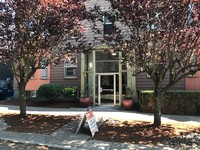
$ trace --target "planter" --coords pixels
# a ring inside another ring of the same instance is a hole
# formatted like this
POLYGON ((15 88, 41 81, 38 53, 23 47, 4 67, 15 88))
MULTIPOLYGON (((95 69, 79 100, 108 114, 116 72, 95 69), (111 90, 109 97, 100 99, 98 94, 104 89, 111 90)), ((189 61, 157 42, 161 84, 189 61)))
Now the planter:
POLYGON ((81 97, 80 99, 80 103, 81 107, 86 107, 90 106, 91 101, 90 97, 81 97))
POLYGON ((122 107, 126 110, 131 110, 133 108, 134 102, 132 99, 124 99, 122 102, 122 107))

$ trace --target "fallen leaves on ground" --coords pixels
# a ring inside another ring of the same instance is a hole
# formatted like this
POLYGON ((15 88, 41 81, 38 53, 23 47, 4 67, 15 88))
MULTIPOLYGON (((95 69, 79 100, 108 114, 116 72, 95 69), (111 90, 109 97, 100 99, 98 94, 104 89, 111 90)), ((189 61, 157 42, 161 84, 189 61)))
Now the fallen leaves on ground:
POLYGON ((159 127, 155 127, 151 122, 133 121, 128 121, 110 120, 106 120, 99 128, 99 132, 97 132, 93 138, 93 139, 98 140, 102 140, 114 142, 130 143, 135 144, 158 145, 156 144, 161 143, 163 143, 168 140, 183 134, 194 133, 200 133, 200 128, 199 124, 184 124, 178 123, 168 124, 164 124, 159 127))
MULTIPOLYGON (((108 120, 107 120, 99 128, 99 132, 95 133, 95 135, 92 139, 108 141, 116 142, 141 144, 156 145, 159 143, 163 143, 166 141, 178 136, 191 133, 200 133, 200 124, 191 124, 181 123, 163 124, 162 126, 158 127, 153 126, 151 122, 133 121, 108 120)), ((28 114, 26 118, 22 118, 17 114, 0 114, 0 117, 4 119, 8 126, 7 131, 24 132, 33 133, 50 134, 64 125, 68 123, 73 120, 78 119, 78 116, 63 116, 41 115, 32 115, 28 114)), ((73 107, 80 107, 78 103, 56 102, 51 103, 49 102, 27 101, 27 106, 42 107, 66 108, 73 107)), ((18 105, 18 101, 2 101, 0 104, 9 105, 18 105)))
POLYGON ((21 118, 19 114, 0 114, 0 117, 4 119, 4 121, 7 125, 8 126, 6 130, 7 131, 21 132, 28 133, 33 133, 46 134, 50 134, 56 130, 60 128, 66 124, 78 118, 78 116, 63 116, 45 115, 37 115, 29 114, 25 117, 21 118))

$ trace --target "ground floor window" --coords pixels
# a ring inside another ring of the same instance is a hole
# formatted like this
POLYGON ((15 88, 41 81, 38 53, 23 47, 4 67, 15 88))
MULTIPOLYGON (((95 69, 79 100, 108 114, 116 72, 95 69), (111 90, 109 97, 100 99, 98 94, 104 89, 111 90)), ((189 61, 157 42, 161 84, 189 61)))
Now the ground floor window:
POLYGON ((36 98, 37 96, 37 91, 26 91, 26 97, 29 98, 36 98))

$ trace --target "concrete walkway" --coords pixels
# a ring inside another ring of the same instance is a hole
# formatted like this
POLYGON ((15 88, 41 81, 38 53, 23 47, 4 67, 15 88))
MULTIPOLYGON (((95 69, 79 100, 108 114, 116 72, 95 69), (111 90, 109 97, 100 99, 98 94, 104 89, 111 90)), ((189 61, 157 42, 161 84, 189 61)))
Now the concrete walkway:
MULTIPOLYGON (((75 120, 61 128, 49 135, 37 134, 27 133, 23 133, 4 131, 0 131, 0 139, 3 140, 24 143, 43 145, 60 149, 89 150, 102 150, 135 149, 153 149, 157 150, 164 149, 166 150, 173 149, 165 145, 160 145, 153 147, 142 145, 130 144, 101 141, 92 140, 88 130, 87 124, 85 127, 79 134, 75 134, 80 121, 79 120, 75 120)), ((102 121, 110 118, 115 119, 132 120, 149 121, 153 121, 153 114, 147 114, 130 111, 124 111, 119 107, 110 106, 103 105, 105 106, 95 106, 91 107, 99 125, 102 121)), ((27 107, 27 114, 38 114, 61 115, 83 115, 87 112, 86 108, 57 109, 50 108, 27 107)), ((199 123, 200 126, 200 117, 190 116, 167 115, 163 115, 162 120, 163 123, 181 122, 182 123, 199 123)), ((0 105, 0 112, 15 112, 19 113, 19 106, 4 105, 0 105)))

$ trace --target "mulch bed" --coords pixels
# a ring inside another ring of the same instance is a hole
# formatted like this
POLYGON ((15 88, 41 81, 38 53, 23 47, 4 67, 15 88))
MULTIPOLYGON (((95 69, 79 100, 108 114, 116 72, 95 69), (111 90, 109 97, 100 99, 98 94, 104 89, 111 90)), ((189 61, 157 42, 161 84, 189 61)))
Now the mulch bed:
POLYGON ((0 117, 4 119, 4 121, 7 125, 8 126, 6 130, 7 131, 21 132, 28 133, 48 134, 50 134, 63 126, 76 119, 78 119, 78 116, 62 116, 44 115, 35 115, 29 114, 25 117, 21 118, 19 114, 0 114, 0 117))
MULTIPOLYGON (((80 104, 78 102, 64 101, 43 101, 31 100, 27 100, 26 102, 26 106, 41 107, 57 108, 63 108, 80 107, 80 104)), ((0 101, 0 105, 14 105, 19 106, 19 101, 15 100, 6 100, 4 101, 0 101)))
POLYGON ((102 140, 114 142, 130 143, 135 144, 156 145, 160 143, 164 144, 164 142, 175 137, 179 136, 183 134, 196 133, 200 133, 200 126, 198 125, 187 125, 178 123, 168 124, 163 124, 163 125, 159 127, 155 127, 151 122, 135 121, 127 121, 111 120, 106 120, 99 129, 99 132, 95 133, 95 136, 92 138, 98 140, 102 140))
MULTIPOLYGON (((112 120, 106 120, 99 128, 99 132, 95 133, 95 136, 91 139, 116 142, 142 144, 155 145, 159 143, 163 143, 165 141, 182 134, 195 133, 200 133, 200 128, 199 124, 182 124, 178 123, 168 124, 164 124, 159 127, 154 127, 151 122, 134 121, 112 120)), ((0 118, 3 118, 9 127, 6 129, 7 131, 24 132, 31 133, 50 134, 64 125, 68 123, 73 120, 77 119, 80 116, 63 116, 41 115, 36 115, 28 114, 27 117, 22 118, 17 114, 0 114, 0 118)), ((27 106, 42 107, 65 108, 76 107, 80 107, 79 103, 55 102, 51 102, 27 101, 27 106)), ((18 102, 14 101, 1 101, 0 104, 11 105, 18 105, 18 102)))

